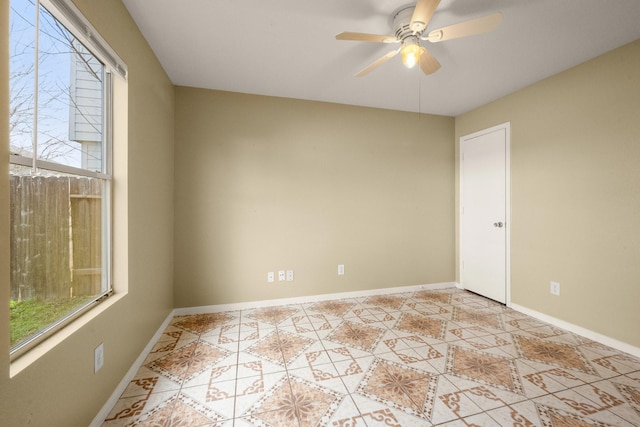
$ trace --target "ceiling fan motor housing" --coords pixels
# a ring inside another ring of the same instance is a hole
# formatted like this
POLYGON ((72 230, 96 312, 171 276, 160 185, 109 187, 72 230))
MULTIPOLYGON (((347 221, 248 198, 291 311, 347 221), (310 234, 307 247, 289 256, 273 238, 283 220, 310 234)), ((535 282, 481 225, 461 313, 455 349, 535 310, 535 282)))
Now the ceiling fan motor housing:
POLYGON ((398 11, 394 16, 393 21, 393 25, 395 33, 397 40, 402 41, 405 45, 405 39, 410 38, 416 39, 412 42, 416 44, 418 39, 422 33, 422 31, 416 32, 410 26, 415 7, 411 6, 405 8, 398 11))

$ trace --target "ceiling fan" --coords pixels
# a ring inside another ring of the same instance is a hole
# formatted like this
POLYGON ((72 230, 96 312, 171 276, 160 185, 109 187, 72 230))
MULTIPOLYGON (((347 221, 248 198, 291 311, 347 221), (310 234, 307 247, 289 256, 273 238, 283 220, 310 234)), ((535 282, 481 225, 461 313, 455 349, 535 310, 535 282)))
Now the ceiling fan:
POLYGON ((336 35, 336 40, 362 41, 395 44, 402 44, 399 48, 389 52, 356 74, 357 77, 362 77, 398 54, 401 53, 403 63, 410 69, 417 63, 426 75, 434 73, 441 67, 440 63, 429 53, 425 47, 420 46, 419 41, 424 40, 434 43, 488 32, 494 29, 502 20, 502 16, 500 12, 434 30, 424 35, 425 30, 441 0, 417 0, 416 5, 403 8, 396 12, 393 19, 393 25, 396 35, 382 35, 352 32, 344 32, 336 35))

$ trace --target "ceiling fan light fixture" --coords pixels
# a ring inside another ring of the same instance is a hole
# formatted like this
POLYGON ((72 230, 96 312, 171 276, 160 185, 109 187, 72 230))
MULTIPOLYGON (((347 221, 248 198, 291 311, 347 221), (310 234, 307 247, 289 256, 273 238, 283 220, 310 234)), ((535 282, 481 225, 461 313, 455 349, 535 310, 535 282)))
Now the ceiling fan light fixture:
POLYGON ((410 43, 404 45, 401 49, 401 56, 403 64, 408 68, 412 68, 418 63, 420 54, 421 53, 420 46, 416 43, 410 43))
POLYGON ((503 15, 499 12, 430 31, 425 37, 423 33, 427 28, 441 0, 415 0, 415 5, 405 6, 397 10, 393 16, 393 23, 394 35, 385 35, 349 32, 344 32, 336 35, 336 39, 345 40, 384 43, 396 43, 401 44, 400 48, 390 51, 359 72, 354 76, 363 77, 401 52, 402 63, 408 68, 413 68, 417 63, 425 75, 433 74, 441 68, 441 64, 437 60, 425 47, 420 46, 420 40, 428 41, 432 43, 486 33, 492 30, 500 23, 503 15))

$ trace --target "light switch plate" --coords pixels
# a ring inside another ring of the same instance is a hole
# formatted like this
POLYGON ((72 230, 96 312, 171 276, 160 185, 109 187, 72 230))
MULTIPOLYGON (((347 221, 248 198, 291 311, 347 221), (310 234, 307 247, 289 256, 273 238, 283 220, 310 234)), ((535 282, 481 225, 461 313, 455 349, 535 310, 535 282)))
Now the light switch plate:
POLYGON ((553 282, 553 280, 550 284, 550 293, 553 295, 559 296, 560 294, 560 284, 557 282, 553 282))
POLYGON ((101 343, 94 349, 94 373, 97 373, 102 367, 104 363, 104 345, 105 344, 101 343))

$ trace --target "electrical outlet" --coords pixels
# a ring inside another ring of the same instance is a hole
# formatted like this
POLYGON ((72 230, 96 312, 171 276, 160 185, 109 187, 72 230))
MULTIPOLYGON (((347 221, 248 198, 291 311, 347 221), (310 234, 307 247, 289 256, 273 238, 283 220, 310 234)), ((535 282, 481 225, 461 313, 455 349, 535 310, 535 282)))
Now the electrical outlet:
POLYGON ((341 265, 338 265, 337 274, 340 275, 344 275, 345 273, 345 266, 343 264, 339 264, 341 265))
POLYGON ((294 279, 294 270, 287 270, 286 275, 286 281, 293 281, 294 279))
POLYGON ((94 373, 97 373, 102 367, 104 363, 104 345, 105 344, 101 343, 94 350, 94 373))
POLYGON ((286 279, 286 274, 284 270, 280 270, 279 272, 278 270, 278 281, 285 281, 286 279))
POLYGON ((552 282, 554 281, 550 282, 550 292, 552 295, 559 296, 560 294, 560 284, 557 282, 552 282))
POLYGON ((268 272, 267 276, 267 280, 269 283, 273 283, 275 280, 275 273, 273 272, 268 272))

